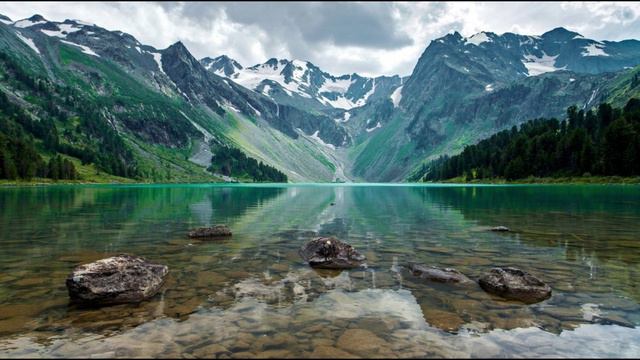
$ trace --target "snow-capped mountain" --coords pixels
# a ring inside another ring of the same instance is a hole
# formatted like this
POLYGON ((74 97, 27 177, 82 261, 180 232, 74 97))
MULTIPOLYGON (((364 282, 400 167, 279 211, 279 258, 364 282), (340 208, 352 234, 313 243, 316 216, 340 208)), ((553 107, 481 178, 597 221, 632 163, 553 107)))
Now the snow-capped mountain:
POLYGON ((204 67, 208 70, 219 76, 228 77, 234 74, 243 69, 242 65, 225 55, 223 55, 214 59, 207 57, 200 60, 204 67))
POLYGON ((500 35, 490 32, 481 32, 466 38, 455 32, 434 41, 430 46, 434 51, 441 47, 446 51, 451 52, 444 57, 453 57, 462 58, 470 62, 480 63, 492 72, 500 73, 498 77, 515 78, 522 76, 534 76, 553 71, 563 70, 593 74, 619 70, 636 65, 640 54, 640 41, 634 40, 627 40, 618 42, 593 40, 563 28, 557 28, 538 36, 519 35, 512 33, 505 33, 500 35), (499 66, 502 71, 495 71, 499 66))
POLYGON ((365 105, 369 101, 376 98, 389 96, 400 84, 401 80, 398 76, 370 78, 361 76, 355 73, 349 75, 335 76, 323 71, 309 61, 278 59, 272 58, 264 63, 244 68, 236 61, 224 55, 214 59, 208 58, 201 59, 201 63, 209 70, 220 76, 226 77, 247 88, 256 91, 277 101, 288 103, 292 102, 307 105, 312 102, 315 108, 331 108, 347 110, 365 105))
MULTIPOLYGON (((255 158, 283 169, 291 179, 302 180, 362 179, 372 181, 396 181, 404 179, 425 158, 458 151, 464 146, 495 132, 537 117, 561 117, 571 104, 587 110, 608 99, 615 87, 619 98, 624 98, 629 75, 640 62, 640 42, 633 40, 614 42, 587 39, 577 33, 558 28, 537 36, 483 32, 467 37, 455 32, 432 41, 420 57, 411 75, 403 78, 397 76, 364 77, 356 73, 338 76, 326 72, 308 61, 274 59, 247 68, 227 56, 197 60, 180 41, 162 50, 142 44, 131 35, 118 31, 112 31, 79 20, 49 21, 38 15, 16 21, 0 15, 0 52, 55 84, 67 83, 78 92, 74 97, 60 97, 59 106, 80 103, 94 109, 100 120, 128 139, 194 152, 185 160, 183 153, 177 161, 188 161, 206 167, 211 158, 207 145, 211 141, 230 141, 255 158)), ((0 92, 10 92, 11 84, 0 78, 0 92)), ((22 96, 18 90, 13 98, 22 96)), ((77 109, 67 109, 72 115, 77 109)))

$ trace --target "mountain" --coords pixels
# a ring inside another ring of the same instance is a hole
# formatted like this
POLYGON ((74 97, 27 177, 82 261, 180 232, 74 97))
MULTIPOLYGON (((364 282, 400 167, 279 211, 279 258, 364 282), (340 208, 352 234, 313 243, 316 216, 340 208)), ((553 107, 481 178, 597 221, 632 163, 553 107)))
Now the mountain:
POLYGON ((228 77, 234 74, 243 69, 242 65, 225 55, 223 55, 214 59, 207 57, 200 60, 203 66, 208 70, 219 76, 228 77))
POLYGON ((453 155, 484 137, 537 117, 562 117, 568 106, 590 109, 606 99, 623 106, 630 97, 640 93, 638 74, 640 43, 634 39, 617 42, 591 40, 560 27, 539 36, 482 32, 466 38, 455 32, 433 40, 422 54, 410 76, 365 77, 357 74, 335 76, 307 61, 276 59, 248 67, 226 56, 197 60, 180 41, 162 50, 141 43, 133 36, 76 20, 53 22, 38 15, 16 21, 0 17, 0 85, 3 125, 0 146, 15 137, 11 150, 26 146, 42 158, 39 164, 61 156, 77 165, 81 176, 98 173, 138 179, 216 181, 231 175, 245 180, 288 177, 291 181, 401 181, 413 177, 425 163, 443 154, 453 155))
POLYGON ((540 36, 527 36, 508 33, 501 35, 485 32, 466 38, 455 32, 431 42, 420 58, 413 71, 400 90, 397 108, 386 120, 388 125, 378 130, 352 154, 353 171, 354 177, 380 181, 398 181, 406 178, 422 163, 442 154, 456 154, 464 147, 492 134, 532 118, 561 116, 568 106, 578 104, 581 108, 595 106, 606 97, 605 89, 616 76, 615 71, 621 72, 640 63, 640 42, 633 40, 615 42, 591 40, 559 27, 540 36))
POLYGON ((65 146, 47 147, 41 146, 42 139, 23 124, 15 124, 25 136, 31 137, 45 159, 61 153, 82 166, 94 166, 109 174, 137 178, 214 180, 220 178, 204 171, 211 166, 212 149, 226 146, 238 148, 249 156, 283 171, 292 180, 331 181, 335 176, 336 166, 326 152, 328 148, 348 145, 350 140, 347 132, 326 115, 306 113, 296 108, 275 103, 271 99, 209 72, 189 52, 180 42, 162 50, 142 44, 131 35, 118 31, 112 31, 76 20, 53 22, 36 15, 30 18, 0 25, 1 54, 6 69, 0 88, 12 103, 18 104, 33 121, 53 124, 58 142, 65 146), (47 93, 42 92, 40 83, 49 89, 47 93), (79 154, 91 154, 81 160, 79 154))
POLYGON ((374 78, 364 77, 355 73, 348 75, 335 76, 323 71, 318 67, 308 61, 280 59, 272 58, 264 63, 244 68, 236 61, 223 55, 213 59, 207 57, 199 60, 208 70, 220 76, 226 77, 247 88, 268 96, 278 103, 323 110, 332 109, 340 109, 347 110, 365 105, 369 101, 377 98, 389 96, 400 84, 401 80, 399 76, 382 76, 374 78))

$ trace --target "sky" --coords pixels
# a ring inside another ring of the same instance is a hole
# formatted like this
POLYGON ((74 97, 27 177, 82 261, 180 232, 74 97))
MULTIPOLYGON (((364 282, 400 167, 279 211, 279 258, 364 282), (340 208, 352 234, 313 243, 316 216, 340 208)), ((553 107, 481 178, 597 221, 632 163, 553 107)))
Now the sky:
POLYGON ((226 55, 235 59, 245 67, 264 62, 272 57, 310 61, 324 70, 335 75, 357 73, 367 76, 390 75, 410 75, 421 54, 431 41, 455 30, 468 37, 482 30, 498 33, 511 32, 527 35, 539 35, 560 25, 594 40, 607 40, 640 39, 640 2, 528 2, 499 3, 495 2, 424 2, 420 3, 388 2, 298 2, 213 2, 88 2, 84 3, 46 2, 0 2, 0 13, 16 20, 39 14, 52 21, 75 19, 91 22, 109 30, 119 30, 131 34, 142 43, 161 49, 181 40, 196 58, 226 55))

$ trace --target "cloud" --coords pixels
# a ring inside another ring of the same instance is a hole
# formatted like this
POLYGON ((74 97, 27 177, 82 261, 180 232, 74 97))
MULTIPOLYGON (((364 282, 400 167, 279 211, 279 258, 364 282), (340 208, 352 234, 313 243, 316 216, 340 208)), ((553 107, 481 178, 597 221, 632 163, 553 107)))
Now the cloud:
POLYGON ((427 3, 365 3, 341 2, 337 3, 229 2, 202 3, 198 2, 120 3, 63 3, 39 2, 29 3, 8 2, 0 4, 0 12, 16 20, 38 13, 51 20, 61 21, 68 18, 93 22, 107 29, 126 31, 143 43, 159 48, 164 48, 180 39, 197 58, 225 54, 234 58, 247 67, 272 57, 307 60, 336 75, 356 72, 366 75, 409 75, 418 59, 430 41, 456 29, 467 37, 479 31, 510 32, 533 35, 541 34, 559 25, 598 40, 619 40, 640 37, 640 3, 610 2, 584 3, 580 2, 488 3, 475 2, 427 3))

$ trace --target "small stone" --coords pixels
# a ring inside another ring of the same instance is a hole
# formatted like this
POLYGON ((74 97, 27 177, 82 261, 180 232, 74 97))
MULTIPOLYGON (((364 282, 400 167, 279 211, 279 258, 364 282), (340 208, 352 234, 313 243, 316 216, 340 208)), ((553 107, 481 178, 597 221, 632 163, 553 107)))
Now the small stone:
POLYGON ((432 326, 448 332, 452 332, 456 331, 464 324, 464 320, 454 313, 437 309, 430 308, 426 306, 421 306, 422 311, 426 322, 432 326))
POLYGON ((314 348, 313 353, 309 356, 310 358, 333 359, 354 358, 358 357, 354 355, 340 349, 330 346, 318 346, 314 348))
POLYGON ((472 281, 466 276, 457 270, 450 268, 438 268, 434 266, 428 266, 416 264, 411 264, 410 267, 411 273, 415 276, 419 277, 422 279, 444 283, 471 283, 472 281))
POLYGON ((256 358, 272 358, 281 359, 290 357, 291 353, 287 350, 268 350, 263 352, 262 352, 255 355, 256 358))
POLYGON ((213 344, 201 347, 196 349, 193 353, 196 357, 201 358, 213 358, 217 357, 221 354, 226 354, 230 355, 231 353, 224 346, 217 344, 213 344))
POLYGON ((389 344, 387 342, 380 338, 370 331, 362 329, 348 329, 340 336, 337 342, 337 346, 342 349, 350 352, 361 353, 365 352, 369 353, 378 351, 380 349, 384 349, 389 348, 389 344))
POLYGON ((231 231, 227 225, 216 225, 212 227, 204 227, 195 229, 189 232, 189 238, 196 238, 219 237, 227 237, 232 235, 231 231))
POLYGON ((237 341, 232 345, 230 346, 230 350, 235 353, 236 352, 240 352, 248 350, 250 347, 251 346, 247 343, 243 341, 237 341))
POLYGON ((256 355, 250 352, 246 352, 239 352, 231 354, 231 357, 234 358, 242 359, 251 358, 255 358, 256 356, 256 355))
POLYGON ((366 257, 360 254, 352 247, 334 237, 319 237, 308 242, 299 250, 299 254, 304 260, 308 262, 310 266, 318 268, 337 269, 343 269, 352 268, 360 266, 366 257))
POLYGON ((505 268, 494 268, 478 280, 480 285, 485 291, 509 299, 519 300, 528 304, 535 303, 547 299, 551 296, 551 288, 546 284, 534 276, 526 272, 516 268, 507 267, 505 268))

